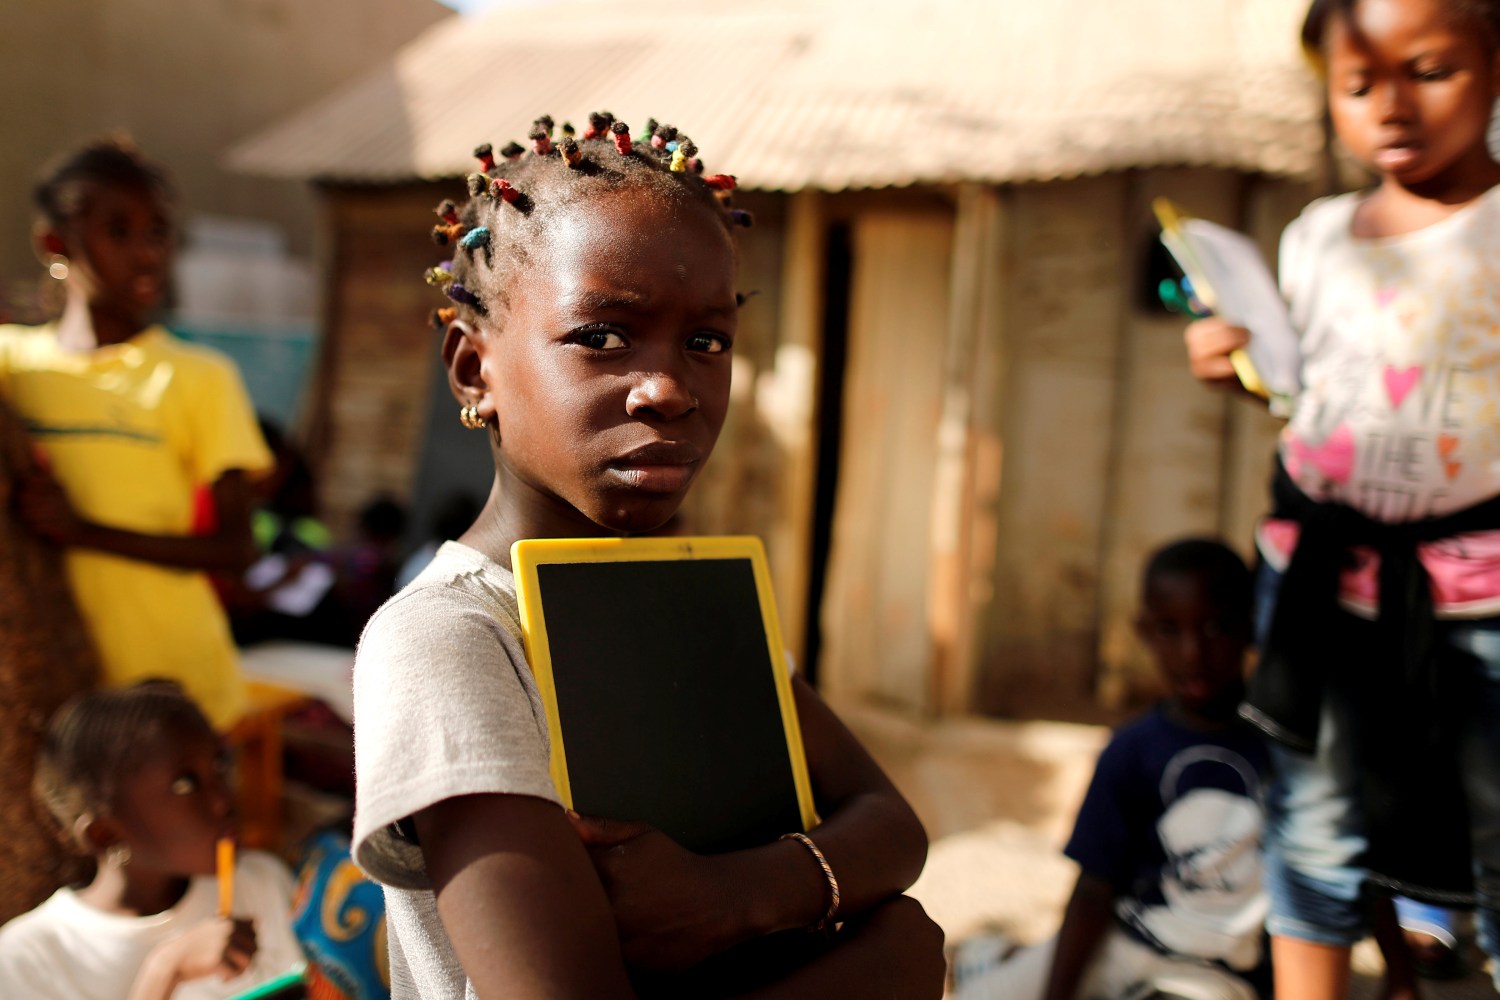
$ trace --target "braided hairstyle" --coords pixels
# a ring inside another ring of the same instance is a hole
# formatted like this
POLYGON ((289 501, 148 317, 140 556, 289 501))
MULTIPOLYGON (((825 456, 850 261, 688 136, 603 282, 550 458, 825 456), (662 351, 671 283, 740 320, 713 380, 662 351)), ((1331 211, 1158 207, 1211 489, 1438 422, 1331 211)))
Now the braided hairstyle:
POLYGON ((539 117, 528 134, 529 148, 513 141, 496 153, 489 143, 473 151, 480 169, 466 178, 470 198, 461 206, 448 199, 437 206, 438 224, 431 229, 434 243, 455 248, 452 258, 426 271, 426 281, 444 291, 453 304, 434 313, 434 326, 441 332, 457 317, 473 321, 507 305, 510 279, 531 262, 530 249, 558 216, 583 200, 626 190, 646 191, 671 206, 699 205, 730 230, 752 224, 749 214, 731 207, 735 179, 727 174, 706 175, 693 141, 673 127, 651 120, 643 134, 632 139, 629 126, 606 111, 590 113, 589 126, 581 135, 565 122, 557 139, 552 117, 539 117))
POLYGON ((122 187, 133 188, 153 194, 165 205, 173 201, 173 188, 166 169, 143 156, 128 136, 121 134, 94 140, 54 161, 44 172, 33 192, 33 201, 43 220, 54 228, 62 227, 82 211, 91 192, 98 187, 122 187))
MULTIPOLYGON (((1324 62, 1324 48, 1329 24, 1337 16, 1350 19, 1360 0, 1312 0, 1301 30, 1301 41, 1304 50, 1321 72, 1324 62)), ((1491 56, 1500 50, 1500 0, 1442 0, 1455 23, 1472 26, 1478 29, 1491 56)))
POLYGON ((74 825, 85 814, 107 811, 115 800, 123 778, 167 748, 184 734, 199 732, 213 734, 214 729, 197 706, 176 682, 152 679, 124 689, 101 689, 76 697, 59 709, 49 725, 39 754, 32 791, 58 826, 57 835, 71 844, 74 825))

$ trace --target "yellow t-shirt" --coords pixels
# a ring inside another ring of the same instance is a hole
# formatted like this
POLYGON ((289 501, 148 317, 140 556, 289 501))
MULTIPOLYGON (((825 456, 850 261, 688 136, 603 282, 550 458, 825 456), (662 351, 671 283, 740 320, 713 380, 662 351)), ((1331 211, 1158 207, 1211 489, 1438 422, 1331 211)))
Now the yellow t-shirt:
MULTIPOLYGON (((187 535, 193 521, 195 492, 234 468, 253 473, 270 467, 272 461, 234 363, 212 350, 183 343, 156 325, 125 342, 78 353, 59 348, 53 327, 0 326, 0 389, 49 458, 53 470, 80 517, 111 527, 154 535, 187 535)), ((66 563, 75 598, 101 658, 107 684, 126 685, 150 676, 178 680, 218 727, 227 727, 243 712, 244 690, 227 620, 206 576, 84 549, 69 550, 66 563)))

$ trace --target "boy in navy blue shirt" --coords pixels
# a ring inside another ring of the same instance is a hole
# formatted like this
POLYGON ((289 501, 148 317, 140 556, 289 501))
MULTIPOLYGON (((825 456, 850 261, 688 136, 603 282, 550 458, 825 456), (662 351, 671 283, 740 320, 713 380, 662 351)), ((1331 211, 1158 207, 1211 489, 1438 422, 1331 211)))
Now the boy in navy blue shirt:
POLYGON ((1259 737, 1238 721, 1245 656, 1251 637, 1251 577, 1240 557, 1217 540, 1186 540, 1166 546, 1151 558, 1142 577, 1142 610, 1135 627, 1162 675, 1168 697, 1148 713, 1119 730, 1103 752, 1065 852, 1081 869, 1057 937, 957 983, 956 1000, 1115 1000, 1159 992, 1194 1000, 1252 1000, 1269 995, 1269 969, 1263 926, 1267 905, 1261 890, 1262 779, 1268 759, 1259 737))

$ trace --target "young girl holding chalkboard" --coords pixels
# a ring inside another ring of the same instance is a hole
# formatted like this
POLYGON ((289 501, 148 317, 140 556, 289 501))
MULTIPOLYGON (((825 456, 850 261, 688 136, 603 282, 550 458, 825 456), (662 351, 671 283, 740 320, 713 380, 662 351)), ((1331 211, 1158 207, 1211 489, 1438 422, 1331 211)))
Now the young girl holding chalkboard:
POLYGON ((357 790, 355 857, 387 890, 394 995, 432 997, 631 997, 650 975, 693 967, 740 944, 787 930, 828 931, 843 921, 828 950, 767 986, 721 980, 719 995, 782 997, 938 997, 942 988, 941 932, 903 892, 923 867, 927 841, 917 818, 865 751, 807 685, 797 679, 795 697, 821 823, 806 836, 728 854, 694 855, 651 828, 565 813, 548 774, 548 727, 523 651, 509 552, 516 539, 650 534, 671 519, 713 448, 726 415, 738 307, 734 229, 749 218, 727 205, 733 177, 704 174, 689 138, 657 126, 637 140, 608 114, 593 114, 587 133, 554 139, 552 119, 538 120, 529 147, 479 148, 466 205, 441 204, 434 239, 454 256, 427 275, 453 303, 437 313, 443 357, 463 425, 488 434, 496 472, 492 494, 474 525, 371 619, 360 644, 355 671, 357 790))

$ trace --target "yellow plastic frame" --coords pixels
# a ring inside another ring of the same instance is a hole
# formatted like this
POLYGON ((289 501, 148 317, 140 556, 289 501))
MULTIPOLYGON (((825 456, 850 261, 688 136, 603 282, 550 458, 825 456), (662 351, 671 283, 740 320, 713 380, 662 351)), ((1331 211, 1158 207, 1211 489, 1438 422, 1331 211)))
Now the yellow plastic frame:
POLYGON ((566 807, 573 808, 564 737, 562 733, 537 570, 539 565, 568 563, 747 559, 751 563, 803 828, 809 831, 817 822, 805 754, 765 552, 760 539, 752 536, 571 539, 526 539, 512 544, 511 555, 526 654, 544 705, 551 742, 550 774, 566 807))

